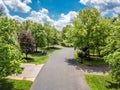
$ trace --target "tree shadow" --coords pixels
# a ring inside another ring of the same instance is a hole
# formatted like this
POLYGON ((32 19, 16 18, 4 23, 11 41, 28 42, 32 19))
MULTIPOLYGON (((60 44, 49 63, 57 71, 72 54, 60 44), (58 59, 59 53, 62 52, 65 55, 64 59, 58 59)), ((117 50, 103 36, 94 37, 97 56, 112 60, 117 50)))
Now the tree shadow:
POLYGON ((24 57, 21 59, 29 60, 27 61, 31 60, 31 61, 35 59, 28 57, 24 57))
POLYGON ((108 65, 100 65, 102 64, 98 65, 89 65, 91 66, 88 65, 80 64, 76 62, 73 58, 69 58, 71 59, 66 59, 65 62, 66 62, 70 65, 71 65, 75 66, 77 70, 80 70, 86 73, 101 73, 106 74, 109 70, 109 69, 108 65))
POLYGON ((13 90, 14 86, 12 82, 10 82, 6 79, 0 79, 0 90, 13 90))
POLYGON ((62 48, 56 47, 52 47, 54 46, 45 48, 45 50, 52 50, 50 49, 56 50, 60 50, 62 48))
POLYGON ((45 50, 41 51, 38 51, 31 54, 33 56, 46 56, 47 55, 47 51, 45 50))
POLYGON ((72 65, 76 66, 77 65, 76 61, 72 58, 70 59, 66 59, 65 62, 66 62, 70 65, 72 65))
POLYGON ((119 89, 120 87, 120 85, 119 84, 114 82, 106 81, 108 83, 108 87, 107 85, 106 88, 111 89, 119 89))
POLYGON ((109 72, 109 68, 108 65, 91 65, 93 66, 89 65, 91 66, 87 65, 78 64, 78 65, 77 69, 80 70, 81 70, 88 73, 101 73, 105 74, 109 72))

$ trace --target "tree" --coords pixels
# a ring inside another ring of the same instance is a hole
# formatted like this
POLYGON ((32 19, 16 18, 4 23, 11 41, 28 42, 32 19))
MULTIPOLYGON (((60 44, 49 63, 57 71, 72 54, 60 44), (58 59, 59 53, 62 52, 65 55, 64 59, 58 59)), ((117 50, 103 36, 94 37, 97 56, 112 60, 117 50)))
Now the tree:
POLYGON ((49 45, 53 45, 58 43, 58 34, 57 30, 53 27, 46 23, 44 25, 45 34, 46 32, 47 45, 49 48, 49 45))
POLYGON ((66 25, 62 30, 61 34, 62 36, 62 41, 63 39, 62 44, 65 46, 73 46, 73 43, 70 41, 72 39, 71 35, 69 34, 71 29, 74 28, 70 25, 66 25), (71 39, 70 39, 70 38, 71 38, 71 39))
MULTIPOLYGON (((107 43, 106 44, 106 39, 110 36, 111 28, 112 27, 111 24, 111 20, 106 18, 100 18, 97 24, 95 26, 94 24, 93 30, 91 35, 92 39, 91 37, 92 41, 93 45, 92 45, 94 53, 96 50, 96 52, 100 57, 101 55, 102 49, 107 43)), ((104 56, 103 54, 102 56, 104 56)))
POLYGON ((113 22, 112 23, 112 27, 110 28, 112 28, 109 36, 106 41, 107 44, 105 46, 103 50, 104 57, 105 61, 109 64, 110 69, 110 73, 114 80, 115 79, 119 84, 120 86, 120 17, 118 16, 117 20, 113 22))
POLYGON ((26 30, 22 31, 21 31, 20 35, 18 37, 20 45, 22 52, 24 52, 26 55, 26 59, 28 54, 33 52, 34 46, 34 39, 29 32, 30 31, 24 31, 26 30))
POLYGON ((100 17, 101 19, 100 13, 96 10, 98 9, 92 9, 86 8, 88 9, 82 10, 78 13, 78 15, 73 22, 73 27, 72 25, 71 30, 70 30, 66 33, 69 35, 67 35, 69 42, 70 40, 72 44, 73 42, 74 47, 80 49, 85 52, 85 56, 88 57, 90 56, 90 51, 93 50, 94 50, 94 42, 93 38, 97 38, 95 37, 93 37, 94 28, 97 24, 98 25, 100 17))
POLYGON ((112 77, 112 78, 116 80, 116 83, 117 81, 120 86, 120 51, 115 51, 114 53, 110 54, 105 57, 106 62, 109 64, 110 68, 110 74, 112 77))
POLYGON ((20 64, 21 60, 20 62, 21 58, 21 53, 19 47, 19 45, 17 41, 17 37, 16 39, 15 37, 17 30, 15 26, 16 26, 16 24, 14 20, 9 19, 6 17, 1 17, 0 20, 0 78, 5 77, 12 74, 17 74, 21 72, 20 64))
POLYGON ((27 21, 22 22, 20 27, 22 27, 19 29, 24 30, 29 30, 31 25, 33 22, 29 20, 25 20, 27 21))
POLYGON ((0 9, 0 16, 4 15, 3 14, 2 9, 0 9))
POLYGON ((37 50, 37 48, 40 47, 40 48, 45 47, 47 42, 46 39, 46 34, 44 28, 41 24, 36 23, 32 23, 34 24, 31 24, 30 31, 32 34, 34 38, 36 47, 36 52, 37 50))
POLYGON ((22 69, 20 68, 21 56, 20 58, 21 54, 20 51, 18 50, 20 49, 18 49, 12 45, 0 43, 0 78, 5 77, 12 74, 17 74, 21 73, 22 69))
POLYGON ((52 27, 50 34, 51 40, 50 39, 50 44, 54 46, 56 44, 58 44, 58 34, 59 34, 57 30, 55 29, 57 28, 52 27))

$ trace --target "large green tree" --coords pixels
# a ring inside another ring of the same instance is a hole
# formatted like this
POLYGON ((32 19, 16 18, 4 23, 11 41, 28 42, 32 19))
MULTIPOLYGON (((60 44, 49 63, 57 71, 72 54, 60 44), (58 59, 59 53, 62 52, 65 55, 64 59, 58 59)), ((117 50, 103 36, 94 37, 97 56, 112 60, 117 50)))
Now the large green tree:
POLYGON ((27 20, 23 21, 20 25, 20 30, 29 30, 31 25, 33 22, 29 20, 27 20))
POLYGON ((51 45, 58 44, 58 34, 59 34, 57 30, 52 26, 46 23, 44 25, 45 34, 46 33, 47 44, 48 48, 50 44, 51 45))
POLYGON ((112 23, 110 35, 107 39, 106 43, 107 43, 104 48, 103 51, 104 57, 107 63, 109 64, 110 68, 110 73, 114 80, 115 79, 120 85, 120 18, 118 15, 118 18, 113 22, 112 23))
POLYGON ((68 31, 69 33, 72 28, 72 26, 70 25, 65 25, 67 26, 63 27, 61 34, 62 38, 62 45, 65 46, 72 46, 73 43, 68 39, 73 37, 70 36, 72 35, 69 35, 68 31))
POLYGON ((42 24, 34 23, 32 23, 30 27, 30 31, 34 38, 36 47, 36 52, 37 50, 37 48, 40 47, 40 48, 45 47, 47 42, 46 38, 46 34, 44 28, 42 24))
POLYGON ((99 12, 95 9, 86 8, 88 9, 81 10, 78 14, 76 18, 73 22, 73 25, 67 29, 65 30, 67 30, 65 34, 62 34, 66 37, 65 38, 67 37, 67 41, 71 42, 75 48, 77 48, 83 51, 88 58, 92 52, 93 55, 94 53, 100 56, 101 54, 102 47, 104 47, 106 43, 106 39, 109 35, 108 31, 109 33, 111 29, 111 24, 110 19, 104 18, 102 18, 99 12))
POLYGON ((17 31, 16 24, 14 20, 9 19, 6 17, 1 17, 0 20, 0 76, 1 78, 16 73, 16 74, 21 72, 20 63, 21 58, 21 54, 18 42, 17 41, 16 33, 17 31))

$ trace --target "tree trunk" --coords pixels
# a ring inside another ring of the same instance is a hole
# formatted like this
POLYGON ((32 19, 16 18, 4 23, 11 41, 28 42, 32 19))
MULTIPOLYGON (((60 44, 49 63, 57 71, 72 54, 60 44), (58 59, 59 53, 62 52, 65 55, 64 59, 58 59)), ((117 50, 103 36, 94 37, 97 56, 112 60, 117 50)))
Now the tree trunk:
POLYGON ((100 57, 101 55, 99 47, 97 47, 98 56, 100 57))
POLYGON ((36 53, 37 51, 37 45, 36 47, 36 53))
POLYGON ((26 59, 28 54, 29 53, 26 53, 26 59))

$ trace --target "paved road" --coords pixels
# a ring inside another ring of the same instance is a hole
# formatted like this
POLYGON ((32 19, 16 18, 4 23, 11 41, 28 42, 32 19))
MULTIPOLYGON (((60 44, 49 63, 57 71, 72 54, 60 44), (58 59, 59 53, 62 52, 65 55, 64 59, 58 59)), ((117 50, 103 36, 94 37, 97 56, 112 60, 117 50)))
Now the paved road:
POLYGON ((50 57, 47 63, 43 67, 35 80, 31 88, 31 90, 89 90, 87 84, 86 86, 86 81, 85 83, 83 72, 77 69, 76 66, 75 61, 74 63, 73 56, 74 50, 71 48, 64 48, 64 49, 57 51, 54 52, 50 57))

